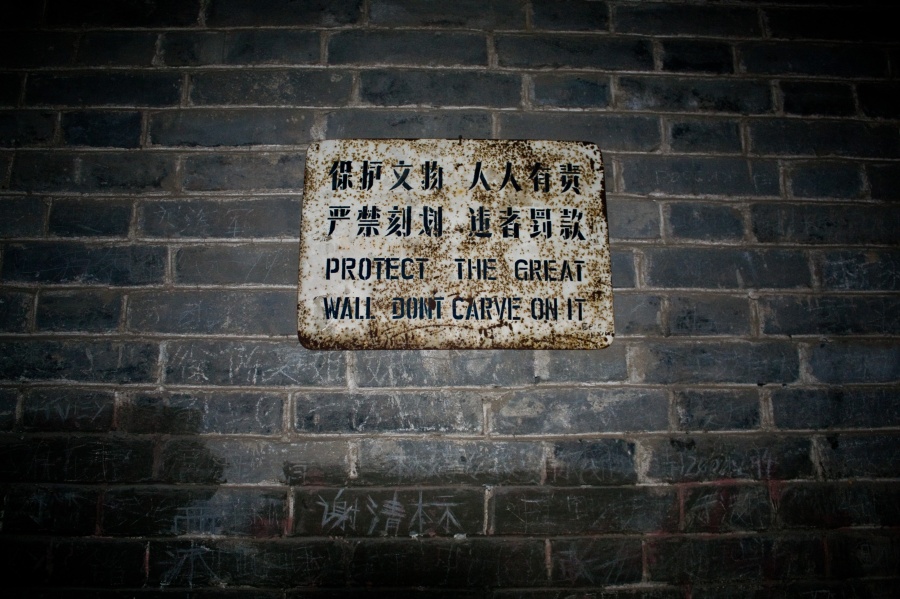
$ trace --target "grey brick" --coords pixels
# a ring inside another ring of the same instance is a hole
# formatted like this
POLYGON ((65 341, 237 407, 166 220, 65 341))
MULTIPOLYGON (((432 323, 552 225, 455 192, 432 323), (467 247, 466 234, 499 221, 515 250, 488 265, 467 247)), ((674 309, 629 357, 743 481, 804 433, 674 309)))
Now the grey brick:
POLYGON ((849 85, 827 82, 789 81, 781 81, 780 86, 782 94, 784 111, 789 114, 839 116, 847 116, 855 113, 855 104, 852 89, 849 85))
POLYGON ((179 284, 255 284, 282 285, 295 284, 298 270, 298 254, 296 244, 267 244, 208 246, 184 246, 175 253, 175 278, 179 284))
POLYGON ((121 293, 113 291, 41 291, 36 318, 36 329, 44 331, 65 331, 110 332, 117 330, 119 323, 122 307, 121 293))
POLYGON ((818 267, 821 271, 824 288, 840 290, 880 290, 891 291, 900 289, 900 252, 888 250, 872 251, 837 250, 824 253, 819 257, 818 267))
POLYGON ((0 106, 8 107, 17 106, 22 88, 22 76, 16 73, 0 73, 0 106))
POLYGON ((753 250, 718 248, 655 248, 644 250, 647 261, 647 280, 649 285, 667 287, 688 287, 730 289, 759 288, 794 288, 811 287, 811 278, 805 254, 794 250, 753 250))
POLYGON ((653 295, 640 295, 616 293, 614 303, 615 330, 617 335, 654 335, 663 333, 660 313, 661 297, 653 295))
POLYGON ((214 27, 229 26, 294 26, 301 25, 337 26, 358 23, 361 17, 362 0, 336 0, 308 2, 298 4, 290 0, 262 0, 250 6, 241 0, 213 0, 208 7, 207 24, 214 27))
POLYGON ((575 113, 523 112, 525 113, 501 113, 500 120, 501 135, 505 138, 518 139, 547 139, 581 141, 594 141, 605 150, 621 150, 652 151, 658 149, 660 142, 660 134, 658 121, 655 117, 575 113))
POLYGON ((751 214, 754 234, 759 241, 813 244, 892 244, 896 239, 896 232, 900 226, 900 209, 892 205, 873 206, 869 205, 855 206, 851 209, 844 205, 812 204, 767 204, 751 205, 751 214))
POLYGON ((609 9, 605 3, 579 0, 568 0, 563 2, 541 3, 535 3, 532 7, 532 19, 536 29, 568 31, 606 31, 609 27, 609 9))
POLYGON ((770 112, 772 108, 771 90, 766 82, 718 79, 674 79, 670 77, 643 77, 639 78, 623 77, 619 79, 616 103, 624 108, 633 110, 678 111, 710 111, 731 113, 754 114, 770 112))
POLYGON ((668 120, 667 125, 668 135, 671 149, 676 152, 713 152, 736 153, 742 151, 742 144, 739 125, 738 121, 726 120, 710 120, 687 119, 683 120, 668 120))
POLYGON ((819 343, 810 349, 809 361, 811 373, 816 380, 825 383, 864 383, 895 382, 900 380, 900 347, 896 343, 880 342, 867 343, 855 341, 840 341, 829 343, 819 343))
POLYGON ((37 197, 18 197, 12 196, 4 197, 0 196, 0 238, 8 238, 41 236, 43 230, 44 208, 45 202, 43 198, 37 197))
POLYGON ((326 386, 343 385, 345 381, 346 367, 343 354, 339 352, 311 352, 300 347, 293 338, 282 342, 244 341, 223 341, 205 340, 168 342, 165 370, 166 381, 175 384, 231 385, 254 386, 326 386))
POLYGON ((874 428, 891 427, 900 425, 900 395, 895 388, 863 388, 819 389, 783 388, 772 391, 772 400, 775 426, 784 429, 874 428))
POLYGON ((149 128, 149 139, 151 144, 165 146, 239 146, 263 144, 305 144, 312 139, 313 114, 308 111, 288 109, 252 109, 220 110, 191 109, 180 111, 169 111, 151 114, 149 128))
POLYGON ((127 236, 131 220, 132 204, 130 200, 118 200, 70 199, 55 199, 51 207, 49 219, 49 234, 65 237, 122 237, 127 236))
POLYGON ((40 340, 0 341, 0 380, 67 380, 119 384, 156 382, 158 349, 156 344, 147 343, 92 340, 68 340, 62 341, 40 340))
POLYGON ((708 341, 700 344, 683 341, 659 341, 639 345, 634 359, 643 366, 643 380, 649 383, 700 383, 707 382, 749 384, 789 383, 795 381, 799 374, 799 359, 797 351, 790 343, 779 341, 745 342, 741 341, 708 341))
POLYGON ((618 439, 601 439, 597 440, 558 441, 553 445, 552 456, 546 460, 547 482, 555 486, 614 485, 632 485, 638 480, 634 462, 635 450, 634 443, 618 439))
POLYGON ((337 65, 356 64, 366 64, 383 65, 387 64, 439 66, 475 65, 488 66, 487 41, 483 34, 440 31, 353 30, 336 33, 328 39, 328 63, 337 65))
POLYGON ((691 239, 709 241, 742 240, 744 233, 743 217, 740 211, 728 205, 680 202, 669 204, 667 212, 667 226, 668 234, 675 238, 691 239))
POLYGON ((878 48, 862 45, 838 45, 802 44, 787 42, 761 42, 743 44, 738 48, 743 68, 749 73, 817 75, 851 78, 870 77, 881 77, 887 75, 887 64, 885 54, 878 48))
POLYGON ((813 198, 817 197, 840 198, 859 198, 863 193, 863 185, 859 165, 851 163, 834 163, 818 162, 810 164, 797 164, 792 167, 790 172, 792 192, 796 197, 813 198))
POLYGON ((432 111, 410 110, 406 111, 390 110, 364 110, 358 109, 337 111, 329 113, 327 119, 327 135, 329 139, 363 138, 450 138, 460 135, 467 138, 491 138, 491 116, 488 112, 468 111, 432 111))
POLYGON ((153 444, 150 440, 98 435, 34 436, 19 438, 7 435, 0 439, 0 480, 20 482, 83 483, 111 483, 150 482, 152 473, 153 444))
POLYGON ((200 9, 200 0, 155 0, 151 4, 140 0, 86 0, 75 5, 65 0, 47 0, 46 20, 49 25, 77 27, 86 26, 153 27, 182 27, 196 25, 200 9))
POLYGON ((441 71, 398 71, 376 70, 361 72, 360 77, 360 98, 364 102, 382 106, 422 105, 437 106, 470 106, 515 107, 521 104, 521 79, 515 75, 506 74, 441 71))
POLYGON ((668 429, 668 402, 665 393, 660 390, 636 389, 544 389, 513 392, 491 404, 494 433, 509 435, 548 434, 564 434, 637 431, 664 431, 668 429))
POLYGON ((79 243, 38 243, 8 245, 5 250, 2 273, 4 281, 122 285, 142 285, 162 282, 165 266, 166 253, 165 248, 156 246, 96 246, 79 243))
POLYGON ((65 66, 71 63, 74 53, 76 36, 68 32, 52 32, 13 31, 5 32, 0 45, 0 67, 23 68, 65 66))
POLYGON ((360 441, 358 483, 370 485, 406 485, 414 483, 419 485, 502 484, 534 484, 539 482, 542 456, 541 444, 533 442, 464 441, 460 440, 428 439, 413 440, 381 438, 377 439, 365 438, 360 441))
POLYGON ((251 190, 286 190, 299 189, 303 180, 305 165, 305 153, 259 153, 255 154, 205 154, 186 157, 184 164, 184 189, 194 191, 251 190))
POLYGON ((518 385, 532 383, 534 378, 532 353, 527 351, 507 350, 477 351, 446 351, 442 350, 412 351, 403 350, 391 352, 365 351, 356 353, 357 365, 357 382, 360 387, 413 386, 460 386, 464 385, 493 386, 518 385))
POLYGON ((114 394, 110 392, 63 389, 33 389, 25 394, 22 422, 23 427, 30 430, 53 431, 109 431, 113 424, 114 394))
POLYGON ((792 528, 815 528, 822 529, 864 526, 896 526, 900 519, 900 494, 895 483, 865 482, 850 481, 827 483, 800 483, 787 485, 778 495, 778 518, 784 526, 792 528))
POLYGON ((626 346, 622 344, 615 344, 600 351, 564 350, 549 350, 544 354, 548 374, 546 380, 542 377, 541 381, 560 382, 601 382, 626 380, 628 378, 626 363, 626 346))
POLYGON ((224 63, 245 65, 266 64, 310 64, 319 62, 320 54, 319 34, 315 31, 279 30, 254 30, 232 31, 226 33, 223 50, 224 63))
POLYGON ((830 436, 826 440, 822 461, 823 470, 827 478, 892 478, 896 476, 897 451, 896 435, 891 434, 863 435, 843 434, 830 436))
POLYGON ((174 187, 175 171, 175 160, 173 156, 152 153, 97 152, 85 153, 55 152, 51 154, 21 153, 16 158, 10 185, 12 189, 39 193, 43 191, 84 193, 95 192, 107 193, 169 191, 174 187))
POLYGON ((631 288, 635 287, 636 278, 633 253, 629 250, 614 250, 611 251, 611 259, 612 279, 613 287, 618 289, 631 288))
POLYGON ((893 335, 900 334, 900 304, 894 299, 888 296, 837 296, 792 297, 762 298, 759 303, 764 334, 809 335, 843 335, 876 334, 893 335))
POLYGON ((764 530, 769 528, 773 520, 773 516, 768 494, 765 487, 753 485, 717 485, 693 487, 686 489, 684 501, 684 531, 717 534, 747 530, 764 530))
POLYGON ((900 165, 890 164, 870 164, 866 165, 866 170, 871 190, 872 199, 900 199, 900 169, 900 165))
POLYGON ((18 110, 14 111, 0 111, 0 147, 15 147, 48 145, 53 139, 56 117, 54 113, 29 110, 18 110))
POLYGON ((182 32, 175 31, 162 34, 160 44, 160 59, 166 66, 193 66, 222 64, 224 57, 225 39, 227 35, 223 32, 198 31, 182 32))
POLYGON ((130 72, 88 72, 72 74, 38 73, 32 75, 28 78, 25 101, 29 105, 97 106, 161 106, 174 105, 179 102, 181 93, 181 74, 147 71, 130 72))
POLYGON ((199 105, 267 105, 300 106, 344 106, 350 98, 351 80, 349 73, 337 71, 313 70, 230 70, 200 72, 192 76, 190 96, 192 103, 199 105))
POLYGON ((614 15, 614 25, 617 32, 655 34, 689 34, 705 36, 758 37, 761 33, 756 9, 750 8, 715 6, 679 6, 655 3, 637 5, 617 5, 614 15))
POLYGON ((266 197, 255 199, 239 199, 231 201, 212 200, 200 198, 172 201, 143 201, 138 208, 138 229, 141 235, 155 237, 236 238, 294 237, 298 236, 298 224, 300 213, 300 198, 289 197, 266 197))
POLYGON ((96 531, 97 507, 101 491, 97 488, 69 486, 36 486, 29 485, 12 487, 4 495, 5 511, 4 532, 14 534, 43 534, 73 536, 90 536, 96 531))
POLYGON ((758 429, 760 424, 760 402, 756 390, 737 390, 717 389, 715 390, 688 390, 676 391, 674 398, 678 428, 687 432, 694 431, 713 431, 758 429))
POLYGON ((128 319, 127 328, 134 332, 146 332, 211 335, 216 334, 279 335, 291 335, 296 333, 294 318, 296 310, 296 294, 292 291, 176 291, 168 290, 161 292, 137 293, 129 295, 128 319))
POLYGON ((654 201, 648 201, 619 198, 607 198, 607 213, 610 237, 615 240, 636 239, 660 239, 660 212, 658 204, 654 201))
POLYGON ((33 296, 29 293, 25 293, 5 290, 0 292, 0 332, 22 333, 27 331, 29 324, 29 317, 32 310, 33 300, 33 296))
POLYGON ((588 539, 562 539, 552 544, 552 570, 551 579, 554 584, 576 585, 580 586, 602 581, 607 584, 618 585, 640 582, 642 574, 642 544, 636 539, 588 539))
POLYGON ((587 74, 569 75, 539 74, 532 77, 533 84, 532 101, 536 106, 551 106, 569 108, 606 108, 610 101, 610 85, 608 76, 587 74))
POLYGON ((900 87, 894 83, 862 83, 857 86, 857 93, 861 110, 865 115, 873 117, 891 119, 895 119, 900 116, 900 112, 891 98, 896 97, 900 87))
POLYGON ((139 147, 141 134, 141 114, 137 112, 75 112, 63 114, 61 126, 63 140, 66 145, 73 146, 115 147, 132 148, 139 147))
POLYGON ((116 425, 118 430, 133 433, 179 434, 246 434, 267 435, 280 434, 283 429, 282 418, 284 399, 281 395, 260 392, 218 391, 213 393, 205 392, 179 393, 139 393, 120 405, 117 411, 116 425))
POLYGON ((776 164, 770 161, 756 161, 735 157, 696 158, 653 156, 624 156, 620 158, 626 191, 636 193, 651 193, 697 195, 752 195, 773 196, 779 194, 779 177, 776 164))
POLYGON ((374 0, 370 7, 370 18, 372 24, 388 26, 427 26, 460 27, 474 29, 502 29, 525 28, 525 6, 520 0, 490 0, 486 2, 479 0, 459 0, 451 5, 435 0, 374 0))
POLYGON ((855 4, 853 8, 836 9, 824 8, 770 8, 766 10, 766 16, 773 37, 795 39, 819 39, 857 41, 895 41, 894 29, 889 24, 890 14, 886 7, 878 7, 876 2, 874 7, 860 6, 858 2, 849 4, 855 4))
POLYGON ((722 42, 714 41, 673 39, 674 40, 664 40, 662 46, 662 66, 664 70, 676 72, 703 72, 723 74, 733 73, 734 68, 733 53, 731 45, 722 42))
POLYGON ((579 35, 565 36, 530 34, 528 35, 499 35, 494 39, 500 66, 533 68, 552 67, 588 68, 610 70, 653 70, 652 49, 648 41, 628 38, 609 38, 579 35))
POLYGON ((747 299, 727 296, 680 296, 671 298, 667 327, 668 333, 672 335, 687 335, 691 336, 712 335, 750 335, 750 308, 747 299))
POLYGON ((85 34, 79 42, 75 63, 82 66, 150 66, 155 53, 157 33, 125 31, 92 31, 85 34))
POLYGON ((480 433, 482 429, 482 403, 484 396, 483 392, 438 390, 431 391, 356 393, 302 393, 294 396, 295 415, 294 424, 299 432, 329 433, 398 433, 415 432, 426 433, 439 432, 480 433))
MULTIPOLYGON (((0 431, 11 431, 15 425, 18 400, 18 395, 15 389, 0 388, 0 431)), ((4 518, 4 525, 7 531, 6 526, 9 522, 4 518)), ((8 506, 6 509, 15 514, 15 509, 10 510, 8 506)), ((5 499, 8 499, 8 495, 5 499)))

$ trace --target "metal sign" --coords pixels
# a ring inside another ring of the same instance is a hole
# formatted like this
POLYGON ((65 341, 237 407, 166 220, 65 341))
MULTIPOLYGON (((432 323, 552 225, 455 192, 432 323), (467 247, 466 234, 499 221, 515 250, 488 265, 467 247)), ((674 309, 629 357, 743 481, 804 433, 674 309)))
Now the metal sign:
POLYGON ((577 142, 464 140, 331 140, 311 144, 307 157, 301 232, 298 307, 298 335, 301 343, 309 349, 460 349, 464 348, 593 349, 608 346, 613 338, 612 291, 605 202, 604 172, 600 150, 593 144, 577 142))

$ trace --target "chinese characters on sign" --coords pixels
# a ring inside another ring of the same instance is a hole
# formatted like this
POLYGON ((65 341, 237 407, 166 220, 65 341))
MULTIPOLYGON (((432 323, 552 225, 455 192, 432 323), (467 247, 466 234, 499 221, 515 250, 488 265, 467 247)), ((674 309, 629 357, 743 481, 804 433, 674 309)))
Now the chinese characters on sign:
POLYGON ((305 347, 320 349, 601 348, 613 341, 611 280, 605 209, 604 173, 600 152, 594 145, 576 142, 462 140, 338 140, 313 143, 308 152, 302 222, 298 306, 298 336, 305 347))

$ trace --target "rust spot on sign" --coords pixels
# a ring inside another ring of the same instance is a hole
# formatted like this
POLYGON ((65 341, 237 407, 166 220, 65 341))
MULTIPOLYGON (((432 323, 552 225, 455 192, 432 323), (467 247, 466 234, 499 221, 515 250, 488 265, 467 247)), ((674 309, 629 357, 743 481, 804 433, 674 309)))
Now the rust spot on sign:
POLYGON ((308 151, 301 231, 298 307, 298 337, 309 349, 594 349, 608 346, 613 340, 613 311, 603 163, 597 146, 580 142, 459 140, 336 140, 313 143, 308 151))

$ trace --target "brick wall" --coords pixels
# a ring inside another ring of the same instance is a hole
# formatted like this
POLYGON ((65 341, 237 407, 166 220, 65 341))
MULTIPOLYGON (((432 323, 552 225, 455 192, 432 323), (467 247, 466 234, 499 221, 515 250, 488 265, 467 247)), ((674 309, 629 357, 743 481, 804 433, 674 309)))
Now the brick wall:
POLYGON ((205 597, 309 598, 438 596, 488 599, 590 597, 890 597, 900 594, 900 301, 900 140, 896 21, 874 3, 666 2, 331 0, 37 0, 6 8, 0 38, 0 332, 0 583, 30 597, 149 597, 176 589, 205 597), (608 169, 617 341, 603 351, 463 351, 310 352, 295 337, 295 294, 304 152, 310 140, 351 137, 460 137, 590 140, 603 148, 608 169))

